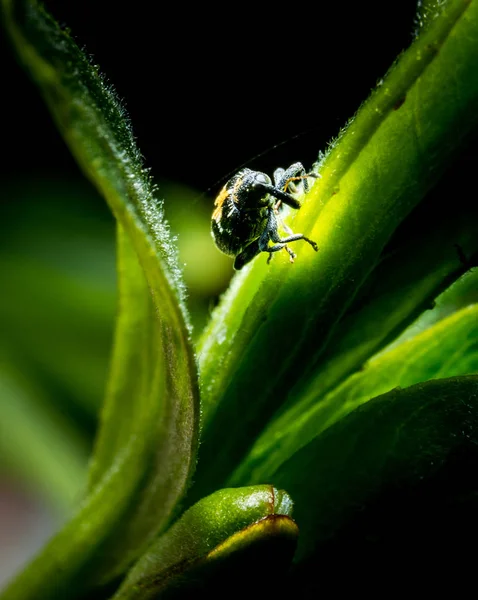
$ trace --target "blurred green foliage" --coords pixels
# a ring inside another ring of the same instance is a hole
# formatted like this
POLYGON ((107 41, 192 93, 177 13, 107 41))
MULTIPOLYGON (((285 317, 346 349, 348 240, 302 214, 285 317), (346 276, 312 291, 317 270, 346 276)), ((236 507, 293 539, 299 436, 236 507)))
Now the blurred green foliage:
MULTIPOLYGON (((72 508, 85 484, 87 460, 92 447, 109 367, 114 323, 117 311, 114 220, 96 190, 80 177, 76 181, 38 178, 0 182, 0 264, 1 282, 0 305, 0 400, 2 407, 0 446, 0 467, 27 482, 32 493, 40 496, 63 514, 72 508)), ((216 251, 211 241, 209 230, 210 198, 205 199, 186 187, 166 182, 160 185, 160 193, 168 197, 168 215, 173 232, 177 236, 180 258, 188 288, 188 302, 194 326, 193 333, 197 335, 213 307, 211 303, 227 285, 232 273, 231 260, 216 251)))

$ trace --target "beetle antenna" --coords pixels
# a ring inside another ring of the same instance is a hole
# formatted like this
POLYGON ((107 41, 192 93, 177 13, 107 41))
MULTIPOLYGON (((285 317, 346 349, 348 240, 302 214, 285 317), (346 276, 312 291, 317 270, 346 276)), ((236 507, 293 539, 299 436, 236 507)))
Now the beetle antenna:
MULTIPOLYGON (((274 150, 284 145, 309 133, 320 126, 316 126, 301 131, 280 141, 273 145, 266 148, 262 151, 249 158, 224 175, 211 185, 202 193, 200 197, 204 196, 210 192, 221 183, 226 181, 239 170, 247 166, 255 160, 268 154, 274 150)), ((313 174, 308 174, 308 176, 312 177, 316 176, 313 174)), ((298 207, 295 203, 292 207, 296 208, 298 207)))

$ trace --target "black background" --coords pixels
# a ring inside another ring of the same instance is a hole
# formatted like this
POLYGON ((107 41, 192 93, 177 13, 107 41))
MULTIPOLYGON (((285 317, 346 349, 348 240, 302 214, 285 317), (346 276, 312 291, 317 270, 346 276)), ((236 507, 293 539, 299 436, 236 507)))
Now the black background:
MULTIPOLYGON (((353 114, 397 56, 414 38, 416 1, 404 0, 398 5, 371 2, 299 3, 263 7, 234 4, 132 3, 50 0, 45 4, 61 24, 69 27, 78 44, 90 54, 123 100, 131 118, 138 144, 155 179, 186 182, 200 193, 215 192, 222 179, 245 163, 266 171, 300 160, 308 167, 353 114)), ((1 48, 3 77, 3 149, 1 177, 39 175, 49 177, 78 175, 78 169, 54 126, 38 92, 16 60, 2 32, 1 48)))

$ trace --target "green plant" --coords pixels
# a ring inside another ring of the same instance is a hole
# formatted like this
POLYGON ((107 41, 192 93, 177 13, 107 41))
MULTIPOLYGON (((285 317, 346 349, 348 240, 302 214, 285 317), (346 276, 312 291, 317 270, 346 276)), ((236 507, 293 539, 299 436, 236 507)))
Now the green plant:
POLYGON ((319 242, 318 254, 299 247, 296 265, 276 259, 268 266, 260 256, 236 276, 198 342, 196 364, 184 300, 185 293, 174 245, 120 102, 72 40, 35 1, 2 0, 6 26, 18 54, 38 84, 62 134, 85 173, 104 196, 117 221, 117 247, 120 301, 112 363, 100 429, 91 461, 87 492, 75 515, 3 594, 3 599, 110 597, 124 599, 188 594, 199 587, 214 595, 232 577, 238 588, 248 589, 247 575, 257 569, 262 574, 294 560, 290 577, 274 581, 305 595, 314 585, 314 570, 345 560, 348 570, 393 549, 399 554, 406 540, 426 552, 455 543, 454 526, 440 537, 427 520, 446 509, 449 519, 466 516, 468 525, 476 509, 476 411, 478 400, 477 291, 478 224, 476 203, 454 202, 431 211, 426 197, 476 126, 478 99, 478 0, 428 2, 421 6, 422 31, 315 165, 320 177, 290 220, 294 229, 319 242))

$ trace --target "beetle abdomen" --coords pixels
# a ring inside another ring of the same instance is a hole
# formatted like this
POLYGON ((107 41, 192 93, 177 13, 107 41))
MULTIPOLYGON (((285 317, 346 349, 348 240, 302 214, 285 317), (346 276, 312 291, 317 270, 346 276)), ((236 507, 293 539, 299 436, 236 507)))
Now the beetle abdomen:
POLYGON ((236 209, 225 218, 212 219, 211 226, 211 232, 215 242, 218 247, 223 253, 234 256, 241 252, 246 246, 259 237, 265 226, 266 217, 258 216, 257 211, 253 211, 253 215, 245 213, 236 209))
POLYGON ((234 197, 226 186, 218 196, 215 202, 215 209, 212 216, 211 227, 211 232, 217 246, 223 253, 234 256, 241 252, 246 246, 259 237, 264 229, 267 218, 267 210, 263 207, 259 207, 255 210, 245 210, 234 202, 234 197))

